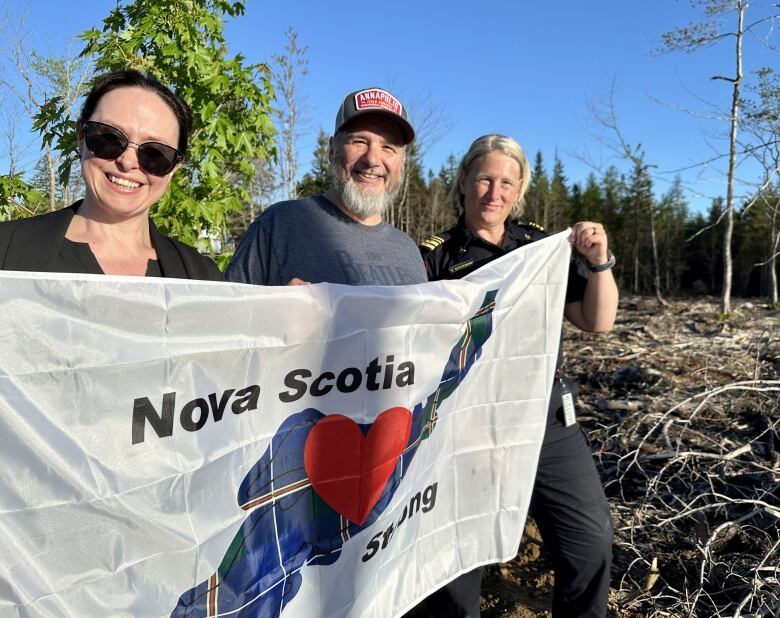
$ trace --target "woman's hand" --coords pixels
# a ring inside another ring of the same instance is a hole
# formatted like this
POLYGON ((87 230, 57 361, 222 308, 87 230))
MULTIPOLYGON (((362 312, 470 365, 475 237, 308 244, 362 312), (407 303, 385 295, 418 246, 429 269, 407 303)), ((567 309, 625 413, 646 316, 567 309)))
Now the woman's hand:
MULTIPOLYGON (((607 268, 599 272, 588 272, 583 300, 566 304, 564 314, 569 321, 581 330, 589 332, 607 332, 613 327, 618 305, 618 291, 611 268, 607 268)), ((585 221, 576 223, 572 227, 571 241, 578 252, 591 264, 597 266, 602 265, 609 261, 607 235, 601 223, 585 221)))
POLYGON ((605 264, 608 260, 608 242, 606 233, 602 224, 588 221, 575 223, 572 227, 571 241, 575 249, 587 259, 591 264, 596 265, 605 264))

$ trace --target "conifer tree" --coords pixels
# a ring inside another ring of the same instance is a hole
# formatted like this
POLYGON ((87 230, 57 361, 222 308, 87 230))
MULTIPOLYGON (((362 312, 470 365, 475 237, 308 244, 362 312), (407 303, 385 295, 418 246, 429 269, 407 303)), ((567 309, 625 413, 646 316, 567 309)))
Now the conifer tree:
POLYGON ((591 173, 587 176, 585 188, 582 195, 582 212, 579 217, 573 218, 573 221, 582 220, 588 220, 600 222, 607 226, 611 223, 604 216, 601 192, 595 174, 591 173))
POLYGON ((648 165, 644 161, 644 154, 638 146, 634 152, 632 171, 628 187, 626 208, 629 213, 629 220, 633 220, 632 231, 632 289, 634 293, 640 293, 643 289, 642 282, 644 271, 644 266, 648 260, 642 258, 650 258, 651 270, 649 274, 652 290, 658 300, 662 300, 655 225, 655 207, 653 193, 652 179, 649 173, 648 165), (650 247, 646 242, 649 235, 650 247))
POLYGON ((556 153, 554 160, 553 173, 550 185, 550 198, 548 202, 544 217, 545 222, 544 227, 549 229, 554 232, 560 231, 569 223, 568 219, 569 193, 567 182, 564 172, 563 164, 556 153))
POLYGON ((687 203, 684 196, 681 178, 677 176, 669 189, 661 198, 656 207, 657 217, 659 266, 662 287, 667 293, 679 290, 686 259, 685 234, 685 224, 688 218, 687 203))
POLYGON ((328 153, 329 151, 329 135, 322 129, 320 129, 317 139, 316 147, 313 153, 312 170, 305 173, 301 180, 296 187, 296 194, 300 197, 305 197, 319 194, 324 192, 330 186, 328 153))
MULTIPOLYGON (((457 181, 457 171, 459 163, 454 154, 450 153, 445 162, 441 167, 437 175, 437 179, 440 184, 443 195, 446 203, 451 190, 457 181)), ((457 206, 453 206, 452 216, 458 217, 462 214, 462 210, 457 206)))
POLYGON ((574 182, 571 187, 569 193, 569 200, 567 212, 566 224, 570 225, 575 222, 580 221, 587 220, 588 218, 584 216, 583 190, 580 182, 574 182))
POLYGON ((535 156, 533 169, 530 183, 526 194, 524 219, 539 223, 546 228, 546 214, 550 198, 550 186, 548 177, 545 169, 541 152, 538 150, 535 156))
POLYGON ((414 142, 406 147, 406 154, 404 168, 404 184, 399 199, 387 215, 387 219, 391 224, 408 233, 418 243, 424 239, 428 216, 428 192, 424 177, 421 157, 418 146, 414 142))

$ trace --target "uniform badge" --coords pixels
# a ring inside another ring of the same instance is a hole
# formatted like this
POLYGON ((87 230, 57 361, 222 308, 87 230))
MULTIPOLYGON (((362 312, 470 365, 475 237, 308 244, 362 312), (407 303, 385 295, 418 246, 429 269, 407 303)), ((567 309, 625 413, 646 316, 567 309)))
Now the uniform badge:
POLYGON ((468 260, 454 264, 448 268, 448 271, 453 274, 463 270, 470 267, 474 265, 476 259, 473 258, 468 259, 468 260))
POLYGON ((420 246, 429 250, 432 251, 445 242, 445 239, 439 236, 434 235, 422 242, 420 246))

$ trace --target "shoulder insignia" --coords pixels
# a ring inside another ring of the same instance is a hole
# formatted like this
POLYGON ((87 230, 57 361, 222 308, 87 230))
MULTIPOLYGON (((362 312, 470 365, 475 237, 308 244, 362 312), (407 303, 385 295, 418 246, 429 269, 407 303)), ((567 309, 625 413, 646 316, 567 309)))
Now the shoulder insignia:
POLYGON ((428 249, 429 251, 433 251, 448 239, 445 237, 434 235, 422 242, 420 246, 422 248, 428 249))
POLYGON ((526 224, 527 225, 539 231, 544 231, 544 228, 540 225, 532 221, 527 221, 526 224))

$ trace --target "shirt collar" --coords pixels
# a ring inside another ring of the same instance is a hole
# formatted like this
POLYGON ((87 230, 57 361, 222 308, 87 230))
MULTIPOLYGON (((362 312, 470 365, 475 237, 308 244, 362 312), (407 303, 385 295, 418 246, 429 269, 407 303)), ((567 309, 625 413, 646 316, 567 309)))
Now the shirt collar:
MULTIPOLYGON (((520 228, 512 222, 509 217, 505 222, 505 231, 501 243, 497 246, 504 251, 511 251, 519 245, 527 243, 527 239, 520 228)), ((496 246, 484 240, 470 231, 467 226, 465 220, 465 214, 461 214, 456 225, 456 230, 459 236, 460 243, 464 245, 476 241, 487 245, 496 246)))

